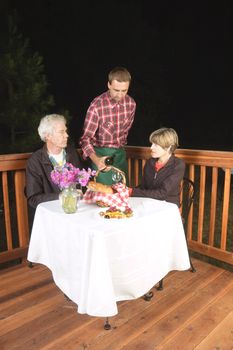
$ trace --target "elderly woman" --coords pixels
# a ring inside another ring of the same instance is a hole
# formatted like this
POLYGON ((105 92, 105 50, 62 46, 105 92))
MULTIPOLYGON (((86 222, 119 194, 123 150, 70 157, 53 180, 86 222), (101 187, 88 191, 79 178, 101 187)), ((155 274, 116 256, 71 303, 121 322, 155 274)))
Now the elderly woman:
POLYGON ((156 130, 151 134, 149 139, 151 143, 151 158, 146 163, 143 172, 141 183, 141 185, 130 190, 130 195, 136 197, 147 197, 160 200, 164 200, 180 206, 180 186, 185 170, 185 162, 174 155, 174 152, 178 146, 178 136, 175 130, 171 128, 162 128, 157 130, 156 130))
POLYGON ((54 114, 45 116, 41 120, 38 129, 39 136, 44 143, 45 143, 43 147, 32 154, 27 163, 26 172, 26 196, 28 200, 28 204, 33 208, 36 208, 39 203, 58 199, 60 191, 57 185, 52 182, 50 175, 55 166, 63 166, 66 162, 71 163, 76 167, 83 168, 83 165, 79 155, 74 147, 67 145, 68 137, 65 116, 54 114))

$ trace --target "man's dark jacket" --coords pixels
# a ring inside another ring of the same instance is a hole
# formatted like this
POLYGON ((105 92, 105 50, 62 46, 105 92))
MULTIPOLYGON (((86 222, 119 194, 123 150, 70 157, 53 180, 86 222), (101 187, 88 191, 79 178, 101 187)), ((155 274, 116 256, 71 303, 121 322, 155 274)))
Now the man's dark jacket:
POLYGON ((136 197, 146 197, 155 199, 162 200, 176 204, 180 207, 180 187, 181 181, 184 175, 185 169, 185 165, 184 161, 172 155, 169 159, 165 166, 156 173, 155 166, 155 162, 159 159, 151 158, 146 162, 144 169, 142 180, 140 185, 132 190, 131 196, 136 197))
MULTIPOLYGON (((28 160, 26 170, 26 196, 28 200, 28 204, 35 209, 39 203, 58 199, 60 191, 59 187, 53 183, 51 179, 50 174, 53 169, 53 166, 49 158, 47 151, 46 144, 42 148, 36 151, 32 154, 28 160)), ((76 167, 83 168, 84 166, 78 153, 75 148, 71 146, 67 146, 66 151, 66 162, 71 163, 76 167)))

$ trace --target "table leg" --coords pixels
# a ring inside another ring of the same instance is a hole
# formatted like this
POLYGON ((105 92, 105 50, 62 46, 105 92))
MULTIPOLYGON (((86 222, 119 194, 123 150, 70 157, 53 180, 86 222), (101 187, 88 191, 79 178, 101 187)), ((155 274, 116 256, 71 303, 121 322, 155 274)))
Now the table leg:
POLYGON ((153 296, 153 292, 151 291, 147 293, 143 296, 144 301, 145 300, 146 301, 150 301, 153 296))
POLYGON ((110 330, 111 329, 111 325, 109 323, 109 318, 107 317, 105 321, 104 328, 106 330, 110 330))
POLYGON ((159 283, 158 287, 155 288, 159 291, 163 290, 163 280, 162 278, 159 282, 159 283))
POLYGON ((192 273, 196 272, 196 270, 192 263, 191 258, 190 260, 190 266, 191 264, 190 272, 194 272, 192 273))

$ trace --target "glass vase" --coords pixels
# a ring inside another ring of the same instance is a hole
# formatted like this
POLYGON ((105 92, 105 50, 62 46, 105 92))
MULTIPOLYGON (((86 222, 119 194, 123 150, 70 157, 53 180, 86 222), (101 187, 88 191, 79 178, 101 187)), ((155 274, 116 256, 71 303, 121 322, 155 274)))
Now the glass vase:
POLYGON ((75 186, 70 186, 67 188, 63 189, 61 193, 61 197, 62 207, 65 213, 69 214, 71 213, 75 213, 77 210, 77 208, 79 197, 80 196, 77 191, 75 186))

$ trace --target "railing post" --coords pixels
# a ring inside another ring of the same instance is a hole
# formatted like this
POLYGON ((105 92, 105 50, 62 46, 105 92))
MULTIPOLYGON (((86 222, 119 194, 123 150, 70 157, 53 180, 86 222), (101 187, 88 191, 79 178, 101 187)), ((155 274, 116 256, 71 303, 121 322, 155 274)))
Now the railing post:
POLYGON ((15 185, 16 207, 17 217, 18 231, 20 247, 24 247, 24 246, 28 245, 29 235, 28 213, 26 197, 24 196, 25 180, 25 170, 19 170, 15 172, 15 185))

